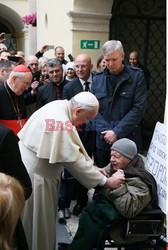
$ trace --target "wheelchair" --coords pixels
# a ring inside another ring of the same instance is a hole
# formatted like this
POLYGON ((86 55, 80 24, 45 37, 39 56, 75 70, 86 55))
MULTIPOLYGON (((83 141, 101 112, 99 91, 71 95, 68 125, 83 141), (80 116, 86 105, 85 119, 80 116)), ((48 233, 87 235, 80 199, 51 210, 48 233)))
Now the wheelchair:
POLYGON ((126 249, 127 250, 154 250, 152 249, 161 250, 166 250, 167 243, 166 238, 165 215, 160 208, 156 208, 158 209, 144 210, 139 214, 135 217, 130 219, 126 219, 124 218, 111 224, 107 225, 102 234, 98 248, 93 249, 95 250, 113 249, 114 248, 120 250, 126 249), (116 227, 123 229, 123 233, 122 238, 125 240, 118 242, 114 239, 112 239, 111 234, 112 230, 116 229, 116 227))

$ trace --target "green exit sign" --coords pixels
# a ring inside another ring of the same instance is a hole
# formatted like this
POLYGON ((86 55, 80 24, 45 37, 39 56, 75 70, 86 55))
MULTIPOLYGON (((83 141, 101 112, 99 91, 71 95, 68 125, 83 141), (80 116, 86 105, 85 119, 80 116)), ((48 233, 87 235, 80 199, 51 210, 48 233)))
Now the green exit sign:
POLYGON ((80 48, 83 49, 99 49, 100 47, 100 40, 81 40, 80 43, 80 48))

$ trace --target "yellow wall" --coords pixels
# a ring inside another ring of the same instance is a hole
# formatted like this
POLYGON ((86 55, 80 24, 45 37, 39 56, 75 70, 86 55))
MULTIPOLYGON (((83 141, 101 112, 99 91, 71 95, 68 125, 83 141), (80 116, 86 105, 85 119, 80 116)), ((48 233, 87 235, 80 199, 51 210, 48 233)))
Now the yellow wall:
POLYGON ((90 55, 92 59, 92 62, 94 66, 94 68, 95 70, 97 58, 102 54, 101 48, 104 42, 108 40, 108 37, 103 34, 99 33, 83 32, 74 32, 73 35, 73 46, 72 53, 74 57, 81 53, 85 53, 90 55), (82 40, 100 40, 100 49, 94 49, 96 50, 90 49, 80 49, 80 41, 82 40))
MULTIPOLYGON (((43 45, 47 44, 54 45, 55 47, 59 45, 63 46, 65 48, 65 52, 70 53, 71 53, 72 43, 72 32, 70 31, 70 27, 69 18, 67 14, 68 10, 73 8, 73 0, 65 0, 57 1, 59 0, 52 1, 48 1, 47 6, 45 1, 38 0, 37 2, 38 16, 38 20, 37 41, 37 49, 40 49, 43 45)), ((53 57, 53 51, 45 52, 45 56, 49 57, 53 57)))
POLYGON ((90 12, 94 11, 96 14, 96 12, 105 13, 111 13, 112 3, 113 5, 113 0, 74 0, 74 10, 75 10, 92 11, 90 12))

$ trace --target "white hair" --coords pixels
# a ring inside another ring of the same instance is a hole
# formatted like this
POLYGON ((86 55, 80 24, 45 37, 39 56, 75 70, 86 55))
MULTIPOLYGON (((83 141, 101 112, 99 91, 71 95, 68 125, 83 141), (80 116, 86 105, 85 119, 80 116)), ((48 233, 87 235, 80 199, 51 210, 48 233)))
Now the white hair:
POLYGON ((114 52, 115 50, 119 50, 120 52, 124 52, 122 43, 120 41, 116 40, 110 40, 106 42, 105 42, 102 48, 103 55, 104 55, 114 52))
POLYGON ((19 78, 25 77, 24 76, 26 72, 16 72, 12 71, 9 76, 9 78, 13 78, 11 77, 15 76, 19 78))

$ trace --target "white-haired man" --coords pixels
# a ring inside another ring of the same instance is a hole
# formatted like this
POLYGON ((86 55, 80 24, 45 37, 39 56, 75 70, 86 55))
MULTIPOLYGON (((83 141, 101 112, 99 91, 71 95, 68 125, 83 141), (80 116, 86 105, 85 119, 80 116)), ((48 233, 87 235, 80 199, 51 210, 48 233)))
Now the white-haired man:
POLYGON ((18 65, 12 70, 7 80, 6 80, 1 84, 0 85, 0 121, 2 123, 14 131, 16 135, 26 122, 27 120, 27 115, 24 97, 23 93, 26 90, 30 87, 32 79, 32 74, 29 68, 24 65, 18 65))
POLYGON ((37 250, 41 249, 50 250, 54 250, 56 241, 56 226, 55 226, 57 210, 57 202, 60 178, 60 174, 64 167, 79 181, 89 189, 98 185, 105 185, 111 187, 117 187, 121 185, 125 179, 122 171, 119 171, 110 178, 105 177, 95 166, 93 162, 86 152, 77 132, 78 125, 95 117, 97 114, 99 108, 99 104, 95 96, 88 92, 81 92, 73 97, 71 100, 59 100, 48 103, 32 115, 23 129, 18 135, 20 139, 19 144, 23 161, 28 171, 31 178, 34 191, 33 194, 27 202, 23 214, 23 223, 30 250, 37 250))

